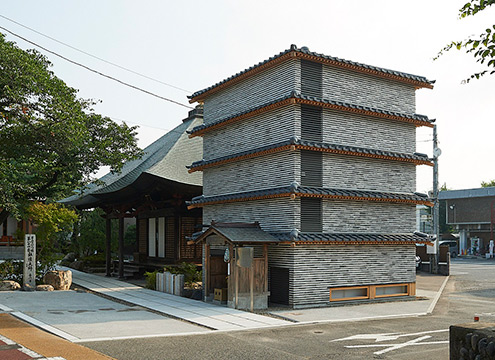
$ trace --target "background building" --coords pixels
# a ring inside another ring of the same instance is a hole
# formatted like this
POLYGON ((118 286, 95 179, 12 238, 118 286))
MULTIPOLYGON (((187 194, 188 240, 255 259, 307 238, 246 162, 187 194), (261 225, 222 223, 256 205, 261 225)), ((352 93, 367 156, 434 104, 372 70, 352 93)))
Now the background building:
POLYGON ((442 191, 439 194, 439 199, 446 201, 446 212, 447 224, 455 227, 455 231, 459 233, 459 251, 465 253, 472 254, 474 253, 485 254, 489 245, 489 241, 493 239, 492 229, 495 222, 495 187, 442 191))

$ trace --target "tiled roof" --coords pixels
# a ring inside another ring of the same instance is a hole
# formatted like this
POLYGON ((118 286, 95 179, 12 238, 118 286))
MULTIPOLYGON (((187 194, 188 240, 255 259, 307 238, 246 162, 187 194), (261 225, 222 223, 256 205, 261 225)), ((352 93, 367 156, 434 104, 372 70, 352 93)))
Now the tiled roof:
POLYGON ((292 195, 307 197, 314 197, 356 200, 363 200, 393 202, 404 202, 424 204, 430 204, 427 195, 418 193, 400 193, 360 190, 311 187, 301 186, 295 182, 289 186, 266 189, 244 192, 210 196, 207 197, 203 195, 194 198, 188 203, 189 207, 193 207, 204 204, 243 201, 251 199, 260 199, 274 197, 282 197, 292 195))
POLYGON ((216 234, 233 243, 276 243, 281 240, 262 230, 257 222, 253 223, 213 223, 205 230, 193 234, 189 239, 196 243, 204 240, 211 235, 216 234))
POLYGON ((279 142, 273 144, 244 151, 229 155, 208 160, 202 160, 193 162, 188 168, 192 170, 213 165, 219 163, 227 162, 234 159, 239 158, 246 157, 250 155, 261 153, 280 148, 283 148, 292 145, 297 145, 325 150, 332 150, 360 154, 364 156, 371 155, 388 157, 406 161, 408 160, 426 163, 430 163, 428 155, 420 153, 409 154, 359 147, 343 145, 300 140, 298 137, 292 137, 290 140, 279 142))
POLYGON ((306 96, 297 91, 292 91, 291 93, 285 96, 258 106, 206 124, 202 124, 195 127, 189 132, 191 135, 195 135, 196 133, 201 132, 209 128, 218 126, 223 123, 227 123, 231 120, 262 109, 289 99, 296 99, 325 104, 352 111, 360 111, 380 115, 411 120, 421 122, 426 124, 430 124, 435 120, 429 120, 427 116, 418 114, 407 114, 374 108, 366 106, 357 105, 339 101, 335 101, 328 99, 318 98, 310 96, 306 96))
POLYGON ((299 48, 295 45, 291 45, 290 48, 259 63, 231 76, 213 85, 202 90, 196 92, 189 96, 190 99, 194 99, 199 96, 217 87, 235 79, 249 72, 267 64, 292 52, 298 54, 307 55, 336 64, 340 64, 345 67, 347 66, 361 68, 372 72, 376 72, 413 81, 427 85, 431 85, 435 81, 431 81, 424 77, 403 72, 383 68, 343 59, 309 51, 306 47, 299 48))
POLYGON ((201 120, 197 117, 193 117, 181 123, 181 124, 158 139, 143 150, 144 154, 142 158, 128 162, 123 167, 121 173, 109 173, 100 178, 98 183, 92 183, 80 194, 73 195, 60 201, 62 203, 75 204, 80 205, 94 199, 94 195, 111 193, 122 189, 136 181, 143 173, 147 173, 181 183, 200 186, 202 185, 202 180, 201 176, 190 176, 185 167, 189 162, 201 155, 202 151, 201 144, 191 144, 185 131, 192 128, 201 120))
POLYGON ((272 243, 279 242, 279 240, 270 234, 264 231, 260 228, 258 224, 255 225, 251 224, 238 224, 234 223, 230 224, 226 223, 227 224, 214 224, 205 232, 206 237, 209 232, 215 232, 227 238, 230 242, 237 243, 272 243))
POLYGON ((351 242, 364 243, 368 242, 381 243, 402 243, 406 242, 415 243, 428 243, 429 239, 414 233, 398 234, 384 234, 362 233, 306 233, 295 231, 289 232, 291 233, 286 232, 270 233, 276 238, 281 241, 309 242, 320 243, 318 242, 346 243, 351 242))

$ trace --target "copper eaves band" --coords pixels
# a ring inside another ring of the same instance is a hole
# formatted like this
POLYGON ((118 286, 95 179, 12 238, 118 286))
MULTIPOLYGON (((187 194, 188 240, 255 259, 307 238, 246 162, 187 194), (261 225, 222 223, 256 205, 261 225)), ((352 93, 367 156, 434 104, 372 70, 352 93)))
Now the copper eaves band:
POLYGON ((341 200, 371 201, 378 202, 402 203, 417 204, 431 206, 433 206, 433 203, 427 200, 400 199, 386 198, 363 197, 355 196, 334 195, 322 194, 291 193, 284 193, 278 194, 263 195, 241 198, 230 199, 210 201, 206 201, 202 203, 190 204, 187 209, 202 207, 205 205, 211 205, 227 203, 249 201, 266 199, 288 197, 307 197, 328 199, 341 200))

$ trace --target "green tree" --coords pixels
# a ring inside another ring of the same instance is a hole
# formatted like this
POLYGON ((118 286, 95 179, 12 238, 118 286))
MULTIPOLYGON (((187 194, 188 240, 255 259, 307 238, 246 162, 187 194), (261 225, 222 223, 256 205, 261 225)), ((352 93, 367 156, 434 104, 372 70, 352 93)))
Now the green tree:
POLYGON ((0 33, 0 208, 0 223, 10 214, 19 217, 23 209, 27 208, 31 200, 59 199, 71 194, 74 189, 81 188, 93 180, 94 173, 102 166, 110 166, 111 171, 119 171, 125 162, 139 157, 141 152, 136 143, 136 127, 130 127, 125 124, 119 125, 107 118, 93 112, 94 101, 81 99, 76 96, 78 91, 68 86, 49 69, 51 64, 47 58, 35 50, 24 51, 11 42, 5 40, 4 35, 0 33))
POLYGON ((105 220, 102 216, 105 212, 99 208, 92 210, 85 210, 80 212, 80 220, 75 228, 74 234, 72 238, 72 247, 78 256, 85 257, 91 255, 96 251, 102 253, 105 249, 105 244, 106 236, 105 232, 106 228, 105 220))
POLYGON ((495 179, 493 179, 487 182, 483 181, 481 183, 481 187, 485 188, 486 187, 495 187, 495 179))
MULTIPOLYGON (((475 58, 478 63, 486 65, 487 69, 481 71, 473 74, 467 79, 464 81, 468 82, 474 78, 478 79, 483 76, 489 73, 490 75, 495 73, 495 25, 490 25, 485 31, 478 36, 473 36, 461 41, 453 41, 442 49, 439 53, 436 58, 440 56, 445 52, 452 50, 451 49, 464 50, 475 58)), ((471 0, 464 5, 459 11, 459 18, 461 19, 469 16, 473 16, 491 6, 495 4, 495 0, 471 0)))
POLYGON ((46 204, 39 202, 32 202, 26 210, 26 214, 33 222, 36 226, 37 244, 37 258, 41 265, 41 276, 48 270, 53 267, 57 259, 55 255, 56 250, 55 243, 57 233, 64 231, 70 231, 74 222, 77 220, 77 214, 72 210, 66 208, 56 203, 46 204))

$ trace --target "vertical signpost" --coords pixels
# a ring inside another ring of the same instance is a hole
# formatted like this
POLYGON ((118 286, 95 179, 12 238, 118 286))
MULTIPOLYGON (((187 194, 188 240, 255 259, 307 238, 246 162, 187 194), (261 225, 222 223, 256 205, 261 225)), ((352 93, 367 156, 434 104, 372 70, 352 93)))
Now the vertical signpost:
POLYGON ((36 285, 36 235, 32 234, 26 234, 24 243, 25 251, 24 261, 23 284, 25 288, 32 287, 30 288, 34 289, 36 285))

